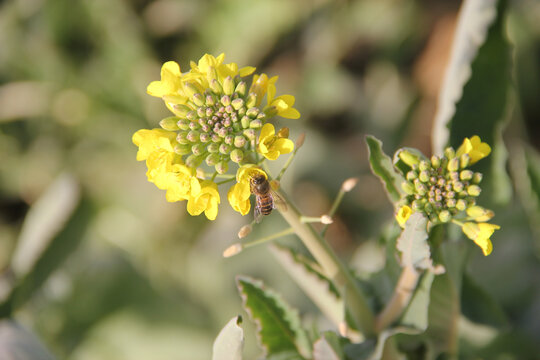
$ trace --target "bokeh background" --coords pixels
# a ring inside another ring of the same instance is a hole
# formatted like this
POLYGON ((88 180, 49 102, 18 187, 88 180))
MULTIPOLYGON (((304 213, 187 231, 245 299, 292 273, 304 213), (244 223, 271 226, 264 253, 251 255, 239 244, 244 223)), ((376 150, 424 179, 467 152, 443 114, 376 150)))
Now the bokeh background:
MULTIPOLYGON (((364 136, 370 133, 381 139, 388 154, 402 146, 416 147, 429 155, 432 123, 439 89, 450 50, 460 1, 439 0, 315 0, 230 0, 200 1, 178 0, 14 0, 0 2, 0 273, 6 279, 26 213, 57 178, 69 176, 79 185, 85 209, 77 213, 79 223, 64 231, 68 241, 46 265, 51 274, 13 316, 36 335, 58 359, 209 359, 214 337, 231 317, 243 313, 233 278, 240 273, 260 278, 277 290, 311 322, 317 317, 314 305, 299 291, 263 245, 249 250, 225 260, 220 253, 235 241, 238 229, 252 219, 235 214, 223 198, 217 221, 187 215, 185 204, 167 203, 162 192, 146 181, 144 163, 137 163, 131 137, 137 129, 158 127, 159 120, 169 115, 161 100, 145 94, 148 82, 158 79, 161 63, 174 59, 185 69, 202 55, 226 53, 227 62, 256 66, 258 71, 280 76, 277 93, 295 94, 302 117, 298 120, 280 120, 280 125, 290 127, 293 139, 305 131, 307 140, 282 182, 306 216, 326 213, 344 178, 359 177, 359 186, 346 197, 328 234, 333 247, 360 270, 376 269, 384 258, 377 241, 382 226, 393 218, 392 209, 377 178, 370 174, 364 136)), ((516 194, 504 208, 496 208, 495 222, 504 228, 493 237, 495 252, 485 259, 478 250, 471 259, 470 272, 503 307, 515 336, 509 339, 507 359, 520 358, 519 351, 535 352, 540 341, 540 249, 534 206, 524 205, 516 194)), ((513 46, 513 80, 505 141, 511 150, 515 144, 528 143, 532 149, 540 145, 540 2, 533 0, 510 0, 507 15, 508 36, 513 46)), ((254 239, 286 226, 276 213, 266 218, 250 237, 254 239)), ((246 359, 259 355, 251 324, 246 320, 246 359)), ((518 186, 525 182, 514 172, 518 186)))

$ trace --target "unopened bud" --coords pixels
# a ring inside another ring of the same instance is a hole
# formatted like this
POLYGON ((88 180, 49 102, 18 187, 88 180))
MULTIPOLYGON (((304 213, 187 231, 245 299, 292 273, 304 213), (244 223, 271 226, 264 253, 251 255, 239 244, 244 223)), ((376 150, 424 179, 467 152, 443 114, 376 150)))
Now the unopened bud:
POLYGON ((431 158, 431 163, 433 168, 439 168, 441 165, 441 161, 439 157, 434 155, 431 158))
POLYGON ((244 128, 248 128, 250 124, 251 119, 246 115, 242 117, 240 123, 243 129, 244 128))
POLYGON ((455 158, 455 150, 451 147, 449 147, 445 149, 444 152, 445 157, 450 161, 451 159, 455 158))
POLYGON ((169 118, 162 119, 159 124, 165 130, 171 131, 175 131, 179 130, 178 124, 178 118, 176 117, 167 117, 169 118))
POLYGON ((223 143, 219 146, 219 152, 224 155, 228 155, 230 153, 231 149, 232 148, 228 145, 223 143))
POLYGON ((401 184, 402 190, 409 195, 410 195, 414 194, 415 190, 414 186, 412 183, 408 182, 404 182, 401 184))
POLYGON ((199 90, 196 85, 192 84, 194 83, 187 82, 183 84, 183 87, 184 91, 189 98, 192 98, 195 94, 199 94, 200 96, 199 90))
POLYGON ((225 96, 222 96, 220 100, 221 104, 224 104, 222 105, 227 106, 231 104, 231 98, 227 95, 223 95, 225 96))
POLYGON ((187 144, 176 144, 174 148, 174 152, 179 155, 186 155, 191 153, 191 146, 187 144))
POLYGON ((455 207, 460 211, 464 211, 466 208, 467 204, 465 200, 461 199, 459 199, 456 203, 455 207))
POLYGON ((428 171, 424 170, 420 172, 418 176, 419 180, 425 183, 428 182, 430 177, 428 171))
MULTIPOLYGON (((192 100, 194 104, 200 107, 204 105, 205 105, 205 99, 202 94, 198 93, 197 93, 193 95, 192 100)), ((202 109, 201 107, 200 109, 202 109)))
MULTIPOLYGON (((186 114, 186 118, 191 121, 194 121, 198 119, 198 115, 196 111, 192 110, 186 114)), ((188 124, 189 126, 189 123, 188 124)))
POLYGON ((460 179, 464 181, 467 181, 472 179, 474 174, 473 171, 469 170, 464 170, 460 172, 460 179))
POLYGON ((255 119, 257 120, 252 120, 249 125, 250 128, 254 129, 258 129, 262 127, 262 121, 259 119, 255 119))
POLYGON ((223 89, 224 93, 228 95, 232 95, 234 91, 235 86, 233 78, 229 75, 223 81, 223 89))
POLYGON ((244 81, 240 81, 237 85, 235 89, 235 92, 242 96, 244 96, 246 92, 246 88, 247 86, 245 82, 244 81))
POLYGON ((188 157, 185 162, 188 167, 195 168, 199 166, 202 162, 203 161, 203 157, 193 154, 189 156, 188 157))
POLYGON ((239 110, 240 108, 244 106, 244 100, 240 98, 232 100, 231 104, 235 110, 239 110))
POLYGON ((180 119, 177 123, 177 125, 180 129, 186 131, 184 130, 189 130, 189 125, 190 121, 186 119, 180 119))
POLYGON ((206 105, 211 106, 215 105, 216 101, 215 97, 211 95, 207 95, 206 98, 206 105))
POLYGON ((232 135, 226 135, 224 139, 224 142, 229 145, 232 145, 234 140, 234 136, 232 135))
POLYGON ((246 101, 246 106, 247 108, 251 108, 255 106, 257 103, 257 95, 253 93, 250 93, 247 98, 246 101))
POLYGON ((429 169, 430 169, 431 165, 428 161, 424 160, 422 160, 421 162, 420 160, 419 167, 420 171, 425 171, 429 169))
POLYGON ((176 141, 181 144, 189 144, 190 142, 187 138, 187 132, 179 132, 176 138, 176 141))
POLYGON ((344 192, 350 192, 357 184, 359 180, 358 178, 349 178, 344 181, 341 187, 344 192))
POLYGON ((252 226, 250 224, 242 226, 238 233, 238 238, 243 238, 249 235, 252 231, 252 226))
POLYGON ((460 168, 462 169, 466 168, 469 164, 470 162, 470 158, 469 154, 462 154, 460 157, 460 168))
POLYGON ((230 153, 230 157, 233 162, 238 163, 242 161, 244 157, 243 151, 239 149, 235 149, 230 153))
POLYGON ((192 153, 196 155, 200 155, 205 152, 206 148, 205 144, 199 143, 194 145, 193 145, 191 149, 192 153))
POLYGON ((494 212, 490 210, 474 205, 476 206, 470 206, 467 210, 467 215, 474 219, 476 221, 480 222, 484 222, 489 220, 494 216, 494 212))
POLYGON ((241 243, 236 243, 227 248, 223 253, 223 257, 227 258, 236 255, 241 252, 243 248, 241 243))
POLYGON ((219 94, 223 93, 223 89, 221 85, 216 79, 212 79, 209 84, 210 87, 214 93, 219 94))
POLYGON ((458 170, 459 170, 459 159, 457 158, 451 158, 453 159, 449 160, 447 167, 448 171, 454 172, 458 170))
POLYGON ((193 142, 197 142, 198 141, 200 137, 200 133, 197 131, 192 130, 191 132, 190 130, 186 137, 189 141, 193 142))
POLYGON ((254 140, 256 138, 256 134, 254 129, 247 129, 242 133, 250 140, 254 140))
POLYGON ((472 196, 479 196, 481 191, 481 188, 477 185, 471 185, 467 187, 467 193, 472 196))
POLYGON ((228 170, 228 162, 224 161, 220 161, 219 163, 215 165, 215 167, 216 171, 220 174, 225 174, 228 170))
POLYGON ((448 222, 451 218, 451 215, 449 211, 448 210, 444 210, 440 212, 438 216, 440 221, 444 223, 448 222))
POLYGON ((209 154, 206 158, 205 161, 208 166, 214 166, 220 161, 221 157, 216 153, 211 153, 213 154, 209 154))
POLYGON ((419 160, 418 156, 414 154, 407 150, 401 150, 398 155, 401 160, 406 164, 412 167, 414 165, 418 165, 419 161, 419 160))
POLYGON ((333 219, 328 215, 322 215, 320 220, 322 224, 327 224, 325 225, 331 224, 333 223, 333 219))
POLYGON ((472 180, 472 181, 474 184, 478 184, 482 181, 483 175, 480 173, 474 173, 472 180))
POLYGON ((234 146, 238 148, 242 148, 246 143, 246 138, 243 136, 235 136, 234 141, 234 146))
POLYGON ((181 104, 177 104, 173 106, 173 111, 177 116, 182 118, 186 117, 187 113, 192 110, 188 106, 181 104))
POLYGON ((296 148, 298 149, 303 146, 303 145, 305 141, 305 133, 301 133, 297 139, 296 142, 296 148))
POLYGON ((253 119, 255 119, 259 113, 259 109, 256 107, 251 107, 247 110, 246 115, 249 117, 253 119))

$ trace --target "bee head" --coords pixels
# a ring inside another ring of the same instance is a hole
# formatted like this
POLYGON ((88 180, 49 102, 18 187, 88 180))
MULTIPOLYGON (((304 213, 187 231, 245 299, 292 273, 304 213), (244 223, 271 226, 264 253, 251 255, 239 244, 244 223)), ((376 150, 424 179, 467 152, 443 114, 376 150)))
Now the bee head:
POLYGON ((266 181, 266 177, 263 175, 259 173, 256 173, 258 174, 254 174, 251 178, 251 182, 255 185, 259 185, 262 184, 266 181))

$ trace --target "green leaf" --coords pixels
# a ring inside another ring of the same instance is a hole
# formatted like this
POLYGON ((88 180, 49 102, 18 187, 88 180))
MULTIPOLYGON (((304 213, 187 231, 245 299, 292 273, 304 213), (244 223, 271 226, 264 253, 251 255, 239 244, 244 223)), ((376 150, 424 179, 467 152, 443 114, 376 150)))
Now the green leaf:
POLYGON ((247 311, 251 318, 257 325, 257 333, 259 342, 266 355, 271 356, 283 354, 298 354, 299 357, 309 358, 311 355, 311 347, 306 332, 301 326, 298 313, 285 303, 283 299, 271 290, 265 289, 261 281, 254 280, 248 277, 240 276, 237 279, 237 286, 242 297, 244 309, 247 311))
POLYGON ((339 347, 337 347, 340 343, 332 343, 328 341, 326 337, 321 337, 314 343, 313 354, 313 360, 342 360, 343 356, 339 347))
POLYGON ((5 320, 0 320, 0 359, 11 360, 54 360, 54 358, 35 336, 30 333, 13 320, 3 319, 5 320))
POLYGON ((427 241, 428 237, 427 228, 427 220, 423 214, 416 212, 411 215, 405 224, 405 228, 397 240, 397 248, 401 253, 401 263, 403 267, 409 267, 417 269, 429 269, 433 268, 430 249, 429 245, 427 241))
POLYGON ((509 69, 510 61, 508 45, 503 35, 503 0, 497 10, 497 0, 480 2, 469 0, 463 3, 459 14, 452 51, 440 93, 438 107, 433 132, 433 148, 435 153, 440 154, 448 144, 455 147, 460 145, 464 138, 476 134, 493 145, 494 133, 494 126, 501 118, 506 102, 506 93, 510 74, 509 69))
POLYGON ((390 157, 383 152, 382 147, 382 142, 374 137, 372 136, 366 136, 366 142, 368 146, 369 154, 369 160, 372 171, 382 182, 389 198, 391 202, 397 202, 404 194, 401 185, 405 180, 403 176, 395 168, 390 157))
POLYGON ((57 179, 32 208, 24 222, 19 244, 14 255, 12 266, 16 275, 15 284, 8 296, 0 306, 0 317, 8 316, 16 309, 27 301, 31 296, 47 279, 79 244, 91 220, 93 208, 84 198, 80 200, 78 186, 71 177, 64 175, 57 179))
POLYGON ((431 288, 435 274, 431 271, 426 271, 420 280, 408 306, 404 312, 399 322, 400 325, 424 331, 428 328, 428 312, 430 300, 431 288))
POLYGON ((499 328, 508 326, 509 322, 504 312, 498 303, 478 284, 474 280, 471 276, 465 273, 463 277, 461 303, 462 313, 470 320, 476 323, 493 326, 499 328))
POLYGON ((241 326, 242 320, 242 316, 236 316, 228 322, 218 335, 213 344, 213 353, 212 360, 242 360, 242 352, 244 340, 244 334, 241 326))
POLYGON ((270 248, 273 254, 283 267, 298 285, 317 306, 326 317, 337 327, 344 319, 344 305, 337 290, 331 281, 318 270, 318 266, 311 261, 300 255, 294 252, 294 250, 274 243, 270 248))

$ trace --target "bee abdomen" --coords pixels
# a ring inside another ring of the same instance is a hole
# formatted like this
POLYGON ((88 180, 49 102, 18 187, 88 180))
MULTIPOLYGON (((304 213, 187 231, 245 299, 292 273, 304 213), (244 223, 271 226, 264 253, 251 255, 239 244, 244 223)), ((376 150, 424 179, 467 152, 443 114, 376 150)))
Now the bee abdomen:
POLYGON ((273 203, 271 198, 269 197, 267 198, 261 198, 259 204, 260 211, 262 215, 269 215, 271 212, 273 208, 273 203))

